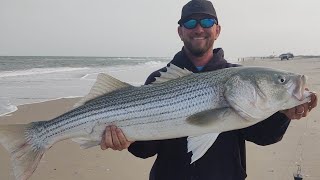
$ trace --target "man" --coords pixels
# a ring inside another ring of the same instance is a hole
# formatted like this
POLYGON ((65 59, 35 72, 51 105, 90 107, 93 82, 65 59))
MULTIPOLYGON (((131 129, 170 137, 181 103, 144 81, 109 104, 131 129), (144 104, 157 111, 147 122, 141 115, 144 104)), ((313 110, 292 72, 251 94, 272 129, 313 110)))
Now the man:
MULTIPOLYGON (((248 128, 221 133, 210 149, 205 154, 202 158, 191 164, 190 163, 192 153, 187 153, 187 142, 186 137, 168 140, 151 141, 141 142, 128 142, 119 128, 115 127, 107 127, 105 135, 100 143, 103 150, 109 148, 120 150, 127 148, 134 155, 141 158, 147 158, 158 154, 150 173, 150 180, 191 180, 195 179, 204 180, 212 179, 217 180, 244 180, 246 177, 246 165, 245 140, 261 145, 267 145, 275 143, 281 140, 290 122, 290 119, 298 119, 307 116, 308 112, 317 105, 317 96, 314 94, 311 102, 299 106, 282 112, 279 112, 262 122, 248 128)), ((215 10, 211 2, 204 0, 192 0, 185 5, 182 10, 181 18, 178 22, 178 33, 185 46, 177 53, 171 62, 177 66, 187 69, 196 73, 237 66, 237 65, 228 63, 224 58, 224 54, 222 49, 213 49, 214 42, 219 36, 221 30, 215 10)), ((165 67, 151 74, 147 79, 146 84, 152 83, 155 79, 154 76, 160 76, 159 71, 164 71, 165 67)))

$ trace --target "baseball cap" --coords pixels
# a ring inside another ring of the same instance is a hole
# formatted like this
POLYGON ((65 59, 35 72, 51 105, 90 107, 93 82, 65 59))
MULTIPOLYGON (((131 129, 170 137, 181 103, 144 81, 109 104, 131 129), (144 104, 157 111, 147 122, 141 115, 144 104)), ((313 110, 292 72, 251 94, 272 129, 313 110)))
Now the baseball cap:
POLYGON ((211 16, 217 20, 218 23, 218 19, 216 13, 216 12, 211 1, 205 0, 192 0, 190 1, 184 5, 182 9, 180 21, 179 19, 178 24, 180 24, 190 16, 194 14, 206 14, 211 16))

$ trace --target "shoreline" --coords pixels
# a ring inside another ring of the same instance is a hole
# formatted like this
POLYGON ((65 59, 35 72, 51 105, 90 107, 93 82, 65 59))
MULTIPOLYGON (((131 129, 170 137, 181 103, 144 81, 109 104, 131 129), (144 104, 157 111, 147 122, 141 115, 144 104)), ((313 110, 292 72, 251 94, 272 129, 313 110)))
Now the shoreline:
POLYGON ((53 73, 46 72, 46 68, 40 68, 36 71, 28 69, 23 71, 32 72, 30 75, 24 76, 20 76, 16 74, 17 72, 12 72, 15 76, 0 78, 1 89, 0 104, 0 116, 7 115, 13 112, 16 106, 27 104, 32 104, 36 102, 42 102, 62 98, 81 97, 87 94, 96 80, 97 73, 105 73, 115 78, 135 86, 143 84, 148 75, 155 70, 163 67, 165 63, 159 60, 148 61, 146 60, 140 60, 145 63, 131 65, 127 64, 123 64, 111 66, 107 66, 99 61, 95 61, 93 62, 103 64, 100 66, 94 66, 88 69, 72 71, 56 71, 53 73), (45 73, 40 75, 36 73, 40 72, 45 73))
MULTIPOLYGON (((311 112, 307 119, 297 120, 292 121, 283 139, 278 143, 267 146, 260 146, 247 142, 247 172, 248 176, 246 180, 267 180, 271 179, 276 180, 293 179, 293 174, 297 169, 299 163, 306 180, 320 180, 320 122, 318 118, 320 114, 319 106, 311 112)), ((125 150, 121 152, 110 150, 103 151, 98 147, 91 148, 86 150, 81 150, 78 144, 68 140, 58 143, 48 151, 30 180, 38 180, 49 179, 53 180, 68 179, 74 180, 101 179, 110 179, 114 180, 129 179, 147 179, 155 157, 144 159, 140 159, 135 157, 125 150)), ((75 97, 73 98, 62 98, 36 103, 22 105, 18 106, 18 110, 6 116, 0 116, 0 124, 28 123, 34 121, 48 120, 57 116, 71 109, 74 104, 81 98, 75 97)), ((247 66, 260 66, 276 68, 305 74, 309 77, 308 82, 310 90, 320 92, 320 58, 318 59, 301 59, 285 61, 264 59, 260 60, 248 60, 240 64, 247 66)), ((0 168, 0 179, 13 180, 10 169, 9 155, 1 145, 0 148, 0 155, 1 159, 0 168)), ((131 76, 128 72, 127 77, 131 76)))
POLYGON ((16 109, 9 112, 5 112, 4 114, 0 114, 0 120, 1 118, 1 117, 10 116, 14 115, 12 114, 19 110, 19 107, 30 105, 36 104, 49 102, 50 101, 54 101, 62 99, 74 99, 81 98, 81 96, 68 96, 64 97, 61 97, 52 99, 42 100, 44 101, 31 102, 23 104, 20 104, 16 106, 15 105, 11 105, 16 109))

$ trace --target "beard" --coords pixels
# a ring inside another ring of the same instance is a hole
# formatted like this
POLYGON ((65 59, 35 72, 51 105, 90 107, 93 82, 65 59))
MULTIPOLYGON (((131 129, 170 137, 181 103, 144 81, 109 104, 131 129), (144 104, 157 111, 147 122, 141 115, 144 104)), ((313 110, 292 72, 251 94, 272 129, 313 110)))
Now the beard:
POLYGON ((214 41, 213 39, 209 38, 210 39, 206 39, 206 41, 204 45, 200 45, 193 43, 189 40, 185 40, 184 43, 185 48, 188 49, 191 54, 197 57, 201 57, 202 56, 207 52, 212 49, 214 41))

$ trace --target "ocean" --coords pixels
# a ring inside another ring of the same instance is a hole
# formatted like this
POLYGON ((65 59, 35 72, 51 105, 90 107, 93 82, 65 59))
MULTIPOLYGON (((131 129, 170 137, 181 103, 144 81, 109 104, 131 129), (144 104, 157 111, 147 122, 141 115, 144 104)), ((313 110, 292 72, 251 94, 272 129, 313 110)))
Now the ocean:
POLYGON ((62 98, 80 97, 86 95, 95 81, 97 74, 102 73, 106 73, 125 82, 129 83, 136 86, 142 85, 149 74, 154 71, 164 66, 169 62, 171 58, 161 57, 70 57, 48 56, 0 56, 0 116, 8 114, 17 110, 17 106, 27 104, 62 98))

